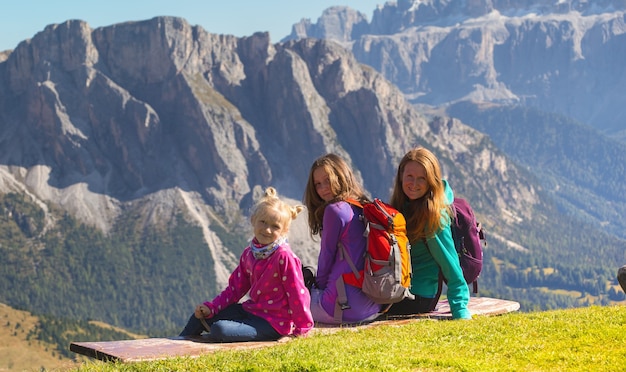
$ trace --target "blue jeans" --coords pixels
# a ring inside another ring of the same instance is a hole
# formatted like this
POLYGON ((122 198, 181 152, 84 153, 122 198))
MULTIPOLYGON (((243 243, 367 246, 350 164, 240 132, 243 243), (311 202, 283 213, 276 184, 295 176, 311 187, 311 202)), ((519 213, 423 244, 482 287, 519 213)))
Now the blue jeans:
MULTIPOLYGON (((208 337, 215 342, 233 342, 256 341, 265 341, 276 340, 282 337, 266 320, 245 311, 240 303, 231 305, 211 318, 205 319, 210 328, 208 337)), ((180 336, 196 336, 201 335, 203 331, 206 331, 201 321, 192 314, 186 326, 180 334, 180 336)))

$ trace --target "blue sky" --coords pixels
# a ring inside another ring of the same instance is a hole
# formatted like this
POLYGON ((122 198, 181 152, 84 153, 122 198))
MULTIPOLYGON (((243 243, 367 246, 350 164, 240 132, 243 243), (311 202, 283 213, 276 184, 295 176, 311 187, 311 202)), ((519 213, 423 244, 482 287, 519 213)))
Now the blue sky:
POLYGON ((234 0, 227 1, 205 0, 16 0, 9 2, 3 2, 0 14, 0 51, 15 48, 21 41, 31 38, 50 24, 61 23, 70 19, 79 19, 85 21, 93 28, 129 21, 145 20, 158 16, 176 16, 184 18, 192 25, 199 25, 209 32, 221 34, 232 34, 238 36, 248 36, 257 31, 269 31, 272 42, 277 42, 291 32, 291 26, 304 18, 308 18, 315 23, 324 9, 336 5, 345 5, 364 13, 370 22, 377 5, 383 5, 385 0, 234 0))

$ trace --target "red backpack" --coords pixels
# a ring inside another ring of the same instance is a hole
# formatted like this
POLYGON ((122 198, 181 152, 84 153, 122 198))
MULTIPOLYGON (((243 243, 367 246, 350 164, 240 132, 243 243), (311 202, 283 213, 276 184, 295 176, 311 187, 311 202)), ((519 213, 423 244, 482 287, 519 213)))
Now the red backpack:
POLYGON ((349 308, 345 290, 345 284, 351 285, 361 288, 364 293, 376 303, 390 305, 406 298, 415 298, 409 291, 412 272, 410 254, 410 246, 406 233, 406 222, 404 216, 391 206, 378 199, 362 204, 355 200, 349 199, 347 202, 360 208, 364 211, 360 218, 365 224, 365 230, 364 234, 367 238, 367 247, 364 253, 365 257, 364 270, 357 270, 356 266, 343 245, 339 245, 341 257, 346 259, 353 272, 343 274, 337 281, 338 296, 335 317, 340 322, 342 310, 349 308))

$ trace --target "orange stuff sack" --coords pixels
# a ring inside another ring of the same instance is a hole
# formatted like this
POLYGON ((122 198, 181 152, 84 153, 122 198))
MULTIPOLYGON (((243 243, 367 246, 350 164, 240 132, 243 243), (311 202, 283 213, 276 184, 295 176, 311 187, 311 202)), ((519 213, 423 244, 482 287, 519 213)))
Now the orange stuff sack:
MULTIPOLYGON (((361 204, 354 200, 346 200, 350 203, 363 209, 362 220, 366 224, 365 232, 367 239, 364 270, 357 272, 353 265, 349 265, 354 269, 350 273, 342 274, 344 283, 362 288, 363 292, 375 302, 381 304, 390 304, 398 302, 405 298, 415 298, 410 292, 411 278, 412 272, 410 254, 410 246, 406 232, 406 221, 403 215, 394 208, 378 199, 374 199, 372 202, 361 204)), ((350 259, 346 252, 345 256, 350 259)))

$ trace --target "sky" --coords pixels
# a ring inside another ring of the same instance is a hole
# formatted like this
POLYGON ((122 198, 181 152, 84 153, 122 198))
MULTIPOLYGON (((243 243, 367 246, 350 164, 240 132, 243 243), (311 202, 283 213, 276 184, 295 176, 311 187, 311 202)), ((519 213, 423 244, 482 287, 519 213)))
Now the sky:
POLYGON ((269 31, 271 42, 277 42, 291 33, 291 26, 304 18, 309 18, 314 24, 326 8, 337 5, 345 5, 364 13, 370 22, 377 5, 383 5, 387 0, 230 0, 223 1, 212 0, 17 0, 3 3, 0 15, 0 51, 15 48, 21 41, 29 39, 49 25, 61 23, 71 19, 78 19, 87 22, 92 29, 129 21, 147 20, 157 16, 175 16, 185 18, 189 24, 202 26, 207 32, 219 34, 231 34, 239 37, 249 36, 258 31, 269 31))

